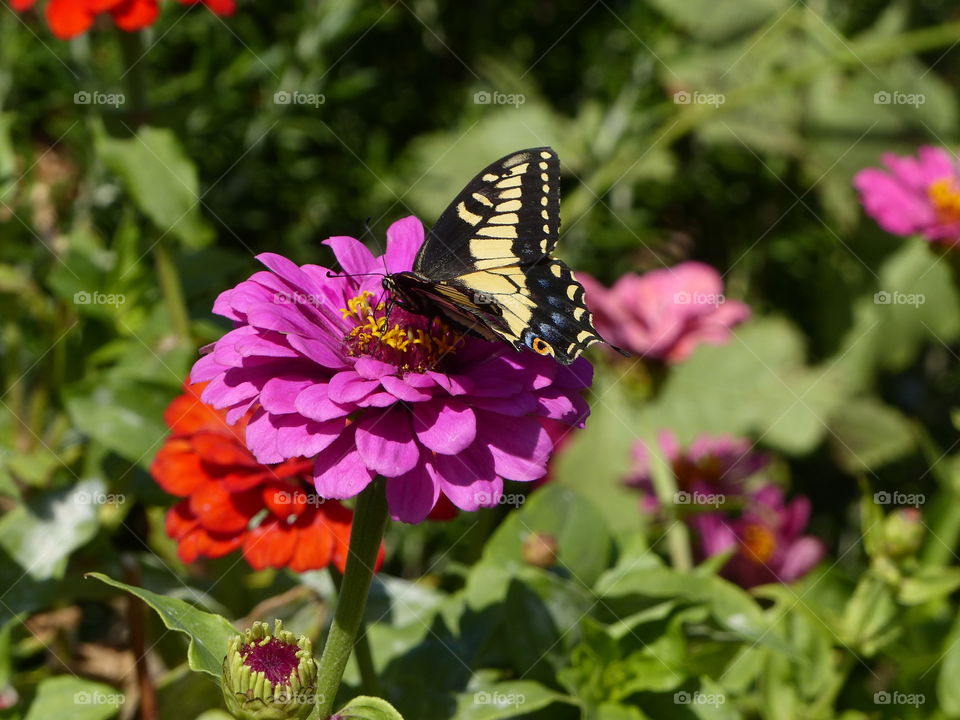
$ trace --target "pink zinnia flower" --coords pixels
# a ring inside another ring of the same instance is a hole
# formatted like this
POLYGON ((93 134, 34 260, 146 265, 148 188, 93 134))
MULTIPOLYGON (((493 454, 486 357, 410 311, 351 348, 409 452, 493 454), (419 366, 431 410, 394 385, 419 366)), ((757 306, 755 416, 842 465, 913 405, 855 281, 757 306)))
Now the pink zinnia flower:
MULTIPOLYGON (((698 503, 697 498, 721 495, 734 497, 744 494, 743 481, 769 465, 769 455, 753 450, 753 444, 747 439, 724 435, 713 436, 705 434, 699 435, 687 448, 682 448, 671 431, 663 430, 658 435, 659 452, 674 474, 679 493, 679 504, 698 503)), ((634 465, 625 483, 644 491, 644 509, 654 512, 659 506, 653 491, 653 484, 650 466, 650 449, 642 441, 635 444, 633 449, 634 465)))
POLYGON ((733 549, 734 553, 721 572, 724 576, 745 588, 761 584, 777 582, 788 583, 804 575, 821 560, 825 552, 823 544, 815 537, 802 535, 810 516, 810 503, 806 497, 798 497, 788 503, 784 502, 783 492, 777 486, 767 485, 758 490, 750 497, 747 507, 739 517, 732 518, 720 511, 694 516, 690 521, 699 536, 702 556, 707 557, 733 549))
POLYGON ((954 245, 960 243, 960 164, 952 154, 942 148, 929 146, 919 148, 917 156, 899 156, 889 153, 883 155, 882 160, 887 169, 867 168, 857 173, 853 181, 866 211, 887 232, 903 236, 919 233, 931 241, 954 245))
POLYGON ((319 495, 340 499, 358 495, 377 474, 387 478, 387 497, 393 518, 408 522, 421 522, 436 504, 441 492, 463 511, 498 504, 504 480, 531 481, 543 476, 554 444, 544 425, 546 418, 581 426, 590 410, 580 394, 591 383, 592 367, 582 358, 566 368, 551 359, 456 333, 439 319, 412 314, 394 305, 387 321, 379 278, 359 274, 410 270, 425 233, 418 219, 409 216, 389 227, 387 253, 377 258, 354 237, 334 237, 326 240, 347 277, 329 277, 326 267, 297 264, 268 252, 257 257, 267 268, 219 296, 213 310, 236 324, 192 369, 192 382, 210 381, 202 396, 203 402, 228 410, 227 422, 234 422, 252 407, 255 412, 247 427, 246 441, 259 463, 277 463, 292 457, 316 457, 312 475, 319 495))
POLYGON ((723 344, 729 340, 732 327, 748 319, 751 313, 747 304, 724 298, 722 280, 718 272, 708 265, 696 262, 686 262, 671 268, 651 271, 643 275, 631 274, 623 275, 610 290, 588 275, 578 272, 577 277, 585 287, 588 306, 593 314, 596 328, 611 344, 647 358, 675 363, 685 360, 700 343, 723 344))

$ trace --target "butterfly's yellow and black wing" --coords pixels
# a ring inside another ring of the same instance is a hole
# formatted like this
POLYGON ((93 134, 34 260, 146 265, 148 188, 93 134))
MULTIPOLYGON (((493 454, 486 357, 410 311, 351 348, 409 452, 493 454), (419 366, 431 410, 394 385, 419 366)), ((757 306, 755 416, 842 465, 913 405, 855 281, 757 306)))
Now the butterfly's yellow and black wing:
POLYGON ((558 156, 551 148, 543 147, 514 152, 485 168, 458 195, 429 232, 415 262, 413 272, 395 274, 391 279, 392 289, 421 311, 436 310, 483 337, 504 339, 519 350, 527 347, 542 355, 551 355, 564 365, 574 361, 587 346, 604 340, 597 334, 584 301, 584 291, 567 266, 551 256, 559 234, 560 173, 558 156))

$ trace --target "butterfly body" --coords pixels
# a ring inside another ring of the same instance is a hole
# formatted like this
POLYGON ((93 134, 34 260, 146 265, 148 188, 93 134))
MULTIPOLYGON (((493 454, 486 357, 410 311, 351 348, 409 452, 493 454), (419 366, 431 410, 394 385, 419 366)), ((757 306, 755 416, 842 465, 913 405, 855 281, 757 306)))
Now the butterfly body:
POLYGON ((604 341, 595 330, 584 300, 584 291, 567 266, 552 256, 559 232, 559 160, 551 148, 543 147, 515 152, 488 166, 461 191, 428 233, 411 271, 389 274, 382 282, 397 303, 414 312, 428 316, 442 315, 460 327, 487 340, 504 340, 518 350, 526 348, 564 364, 572 363, 588 345, 604 341))

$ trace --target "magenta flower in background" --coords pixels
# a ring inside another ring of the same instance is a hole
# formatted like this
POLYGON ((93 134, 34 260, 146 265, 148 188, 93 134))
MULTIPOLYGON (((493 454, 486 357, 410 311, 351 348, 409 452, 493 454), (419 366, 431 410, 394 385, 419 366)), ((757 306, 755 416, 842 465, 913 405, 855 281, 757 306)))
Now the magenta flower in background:
POLYGON ((751 495, 747 506, 743 513, 734 518, 720 512, 705 513, 691 518, 690 523, 698 535, 701 557, 708 557, 733 549, 734 553, 721 572, 725 577, 747 589, 760 584, 779 582, 788 583, 806 574, 821 560, 825 553, 824 545, 815 537, 803 535, 810 515, 809 499, 800 496, 785 504, 783 493, 777 486, 766 485, 751 495))
POLYGON ((377 474, 387 478, 387 497, 392 517, 407 522, 421 522, 436 504, 441 492, 463 511, 496 505, 502 494, 503 480, 530 481, 543 477, 554 444, 543 424, 549 419, 580 427, 590 411, 580 393, 591 384, 592 368, 582 357, 567 368, 548 358, 456 333, 442 322, 393 307, 387 324, 381 278, 355 274, 408 271, 425 236, 422 224, 412 216, 391 225, 385 256, 376 257, 354 237, 334 237, 326 240, 347 277, 327 277, 327 268, 314 265, 299 266, 278 254, 264 253, 257 257, 267 268, 219 296, 213 311, 234 321, 234 327, 192 368, 192 382, 210 381, 202 396, 203 402, 228 411, 228 422, 234 422, 252 407, 255 411, 246 431, 246 442, 260 463, 277 463, 292 457, 316 457, 313 478, 320 496, 340 499, 358 495, 377 474))
POLYGON ((586 289, 586 298, 598 331, 612 344, 638 355, 676 364, 686 359, 699 344, 724 344, 729 340, 732 327, 748 319, 751 313, 747 305, 737 300, 725 300, 721 275, 710 266, 696 262, 686 262, 671 268, 651 271, 643 275, 629 274, 621 276, 610 290, 585 273, 576 274, 586 289))
POLYGON ((931 241, 953 245, 960 243, 960 162, 944 148, 925 146, 920 148, 916 156, 899 156, 891 153, 883 154, 882 161, 887 169, 867 168, 857 173, 853 181, 866 211, 887 232, 903 236, 919 233, 931 241))
MULTIPOLYGON (((734 497, 744 494, 743 481, 769 465, 769 455, 754 450, 753 442, 745 438, 738 438, 728 435, 700 435, 686 448, 682 448, 671 431, 665 430, 659 433, 657 438, 660 453, 673 472, 678 489, 677 504, 698 504, 698 499, 721 495, 734 497)), ((652 512, 659 508, 659 504, 654 494, 650 464, 650 449, 642 441, 636 443, 633 448, 634 463, 631 474, 626 480, 627 484, 644 492, 644 509, 652 512)))

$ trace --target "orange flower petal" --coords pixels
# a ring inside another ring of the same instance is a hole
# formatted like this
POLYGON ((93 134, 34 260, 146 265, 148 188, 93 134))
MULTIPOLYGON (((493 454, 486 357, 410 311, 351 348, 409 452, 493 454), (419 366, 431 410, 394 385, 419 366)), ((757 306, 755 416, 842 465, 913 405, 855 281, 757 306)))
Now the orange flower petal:
POLYGON ((323 522, 320 513, 313 513, 313 519, 306 515, 298 519, 294 526, 299 528, 297 539, 289 565, 290 569, 296 572, 302 572, 323 568, 330 564, 334 546, 334 538, 332 534, 323 522))
POLYGON ((230 493, 218 482, 211 480, 193 491, 189 499, 191 510, 205 529, 221 533, 236 533, 246 529, 251 518, 263 507, 256 493, 230 493))
POLYGON ((111 11, 118 27, 126 31, 135 31, 151 25, 156 19, 159 13, 158 0, 126 0, 111 11))
POLYGON ((85 32, 93 24, 94 14, 86 3, 75 0, 50 0, 46 7, 46 15, 48 23, 54 35, 61 39, 69 39, 85 32))
POLYGON ((199 457, 193 451, 189 442, 181 439, 173 439, 167 441, 159 450, 151 465, 150 472, 156 482, 166 491, 171 494, 182 497, 187 496, 197 488, 209 480, 209 474, 202 465, 199 457))
POLYGON ((284 567, 288 564, 296 543, 296 533, 273 518, 269 518, 256 528, 248 532, 243 544, 243 554, 253 569, 262 569, 268 567, 284 567))

